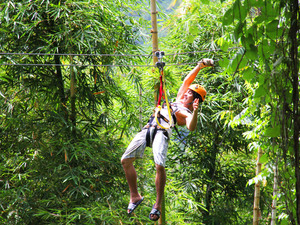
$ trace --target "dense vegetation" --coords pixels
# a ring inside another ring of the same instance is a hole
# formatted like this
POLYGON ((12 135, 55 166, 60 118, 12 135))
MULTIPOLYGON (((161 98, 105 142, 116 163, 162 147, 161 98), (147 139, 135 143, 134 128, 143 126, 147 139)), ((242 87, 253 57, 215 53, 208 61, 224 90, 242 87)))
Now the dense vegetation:
MULTIPOLYGON (((14 0, 0 2, 0 107, 0 224, 151 224, 148 215, 155 200, 155 171, 151 152, 148 148, 144 159, 136 163, 140 190, 145 200, 132 217, 127 218, 126 209, 129 199, 129 191, 119 159, 133 136, 148 119, 154 108, 154 87, 158 81, 158 72, 152 66, 150 3, 145 1, 92 0, 86 1, 52 0, 14 0)), ((167 224, 257 224, 257 220, 266 224, 300 224, 299 119, 299 0, 234 0, 185 0, 181 1, 159 1, 159 48, 164 51, 166 85, 170 100, 174 99, 182 79, 196 64, 201 58, 213 58, 216 62, 216 67, 203 69, 196 78, 197 83, 204 84, 209 94, 201 107, 197 130, 189 133, 186 128, 180 128, 181 138, 174 132, 169 148, 167 166, 167 183, 165 196, 167 224)))

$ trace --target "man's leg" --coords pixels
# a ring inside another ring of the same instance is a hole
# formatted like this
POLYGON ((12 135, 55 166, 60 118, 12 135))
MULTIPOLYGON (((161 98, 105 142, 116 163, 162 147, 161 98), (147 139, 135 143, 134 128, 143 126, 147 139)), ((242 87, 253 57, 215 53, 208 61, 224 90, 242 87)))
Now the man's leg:
MULTIPOLYGON (((165 185, 166 183, 166 179, 165 164, 167 156, 167 152, 169 139, 168 137, 172 134, 164 132, 166 131, 158 130, 152 144, 153 150, 154 158, 156 169, 156 178, 155 182, 156 188, 157 197, 156 198, 156 202, 153 207, 155 209, 161 211, 165 185)), ((160 216, 152 213, 153 209, 152 208, 150 215, 149 215, 151 220, 157 220, 160 216)))
MULTIPOLYGON (((166 182, 166 176, 165 167, 164 167, 160 165, 156 164, 156 178, 155 182, 157 195, 156 202, 154 206, 154 208, 159 210, 160 211, 161 211, 162 201, 163 199, 164 189, 166 182)), ((157 215, 151 215, 152 220, 157 218, 157 215)))
POLYGON ((133 164, 135 158, 124 158, 126 159, 122 159, 121 161, 125 174, 129 186, 130 192, 130 203, 135 203, 139 201, 143 197, 138 193, 137 184, 137 174, 133 164))

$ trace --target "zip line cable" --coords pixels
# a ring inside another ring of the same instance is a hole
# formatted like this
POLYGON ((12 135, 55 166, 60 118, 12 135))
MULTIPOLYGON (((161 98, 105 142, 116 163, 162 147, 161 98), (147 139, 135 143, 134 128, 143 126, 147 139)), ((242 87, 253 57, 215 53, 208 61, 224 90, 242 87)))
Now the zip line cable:
MULTIPOLYGON (((96 54, 98 53, 92 54, 85 54, 63 53, 14 53, 0 52, 0 55, 19 55, 38 56, 81 56, 112 56, 133 57, 137 57, 144 56, 149 57, 153 55, 151 54, 96 54)), ((205 49, 203 50, 195 51, 179 53, 173 53, 165 54, 165 56, 183 55, 187 54, 191 54, 209 52, 215 52, 222 51, 221 49, 209 50, 205 49)), ((233 48, 228 48, 228 50, 232 50, 242 48, 240 47, 231 47, 233 48)))
MULTIPOLYGON (((3 55, 16 55, 37 56, 103 56, 124 57, 150 57, 153 55, 151 54, 141 54, 137 55, 133 54, 79 54, 57 53, 8 53, 0 52, 0 56, 3 55)), ((0 66, 68 66, 89 67, 155 67, 155 65, 124 65, 102 64, 51 64, 41 64, 43 63, 37 64, 30 64, 18 63, 20 64, 14 63, 2 63, 0 66)), ((206 50, 187 52, 181 53, 177 53, 165 54, 165 56, 184 55, 188 54, 192 54, 208 52, 212 52, 223 51, 220 49, 217 49, 213 50, 206 50)), ((194 62, 190 63, 185 63, 169 64, 165 66, 178 66, 194 64, 194 62)), ((240 47, 232 47, 234 48, 230 48, 227 50, 232 50, 242 48, 240 47)))
MULTIPOLYGON (((85 64, 16 64, 2 63, 4 64, 0 64, 0 66, 64 66, 68 67, 72 66, 83 67, 155 67, 155 65, 107 65, 109 64, 103 65, 97 65, 93 64, 89 65, 85 64)), ((192 63, 187 63, 169 64, 165 66, 178 66, 189 65, 197 63, 198 62, 190 62, 192 63)), ((216 62, 220 60, 214 60, 216 62)))

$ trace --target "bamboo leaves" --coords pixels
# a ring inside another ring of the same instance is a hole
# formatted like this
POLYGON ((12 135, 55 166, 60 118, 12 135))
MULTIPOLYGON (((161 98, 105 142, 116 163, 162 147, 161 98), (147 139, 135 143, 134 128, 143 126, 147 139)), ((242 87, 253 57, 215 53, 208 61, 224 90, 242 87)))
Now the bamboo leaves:
MULTIPOLYGON (((288 29, 292 32, 292 24, 296 26, 296 22, 290 24, 286 22, 290 18, 291 14, 286 11, 288 4, 295 13, 299 8, 291 3, 283 3, 279 1, 272 1, 268 0, 264 1, 248 0, 243 2, 245 7, 240 12, 240 18, 235 10, 241 3, 237 0, 225 14, 222 25, 233 26, 235 31, 235 40, 242 45, 245 50, 245 56, 246 62, 242 65, 234 61, 240 58, 235 55, 231 63, 235 67, 234 71, 240 72, 250 88, 248 88, 250 97, 248 100, 252 109, 251 111, 247 110, 257 123, 262 125, 254 128, 258 135, 249 135, 252 131, 247 132, 247 137, 255 139, 259 135, 262 143, 269 143, 271 138, 273 142, 277 142, 283 152, 281 156, 285 158, 287 153, 288 140, 292 133, 287 131, 287 126, 291 128, 292 123, 297 124, 296 120, 292 121, 290 118, 291 99, 288 93, 295 92, 295 88, 291 88, 291 82, 288 73, 295 73, 295 70, 289 71, 290 65, 286 61, 291 61, 287 49, 294 51, 296 46, 292 47, 286 42, 282 40, 289 40, 288 29), (240 20, 245 14, 245 8, 248 15, 245 20, 240 20), (233 14, 233 18, 229 17, 233 14)), ((257 211, 255 215, 254 225, 258 223, 257 211)), ((270 157, 270 161, 263 163, 272 164, 274 157, 270 157)), ((266 148, 270 155, 274 155, 268 147, 266 148)), ((294 217, 295 213, 290 219, 295 218, 299 220, 299 216, 294 217)), ((285 169, 278 167, 279 171, 285 169)), ((295 207, 290 203, 291 208, 295 207)), ((277 178, 273 180, 277 182, 277 178)), ((294 154, 290 152, 287 154, 294 154)))
MULTIPOLYGON (((126 125, 122 121, 121 110, 134 114, 133 110, 130 111, 132 95, 125 93, 124 80, 119 81, 118 68, 86 67, 80 65, 91 65, 114 64, 117 60, 112 57, 97 57, 97 53, 136 53, 140 50, 135 43, 137 35, 133 26, 129 23, 129 16, 121 10, 121 2, 113 2, 89 1, 89 3, 77 1, 21 1, 1 2, 0 20, 3 33, 0 38, 0 45, 3 51, 14 54, 0 58, 1 63, 14 64, 23 64, 16 66, 1 66, 0 74, 1 90, 0 101, 2 105, 0 120, 0 131, 2 139, 0 143, 1 161, 12 162, 13 158, 18 160, 13 165, 1 164, 0 186, 7 187, 6 193, 1 192, 1 199, 5 199, 0 216, 1 223, 37 224, 47 222, 70 224, 74 221, 80 224, 76 209, 77 205, 88 206, 97 199, 104 202, 99 203, 105 212, 106 201, 101 197, 114 195, 107 191, 113 187, 119 189, 122 185, 120 179, 121 172, 118 152, 123 142, 118 138, 122 131, 117 128, 128 125, 127 129, 134 124, 134 116, 126 119, 126 125), (9 172, 17 164, 18 171, 9 172), (93 55, 82 56, 86 53, 96 53, 93 55), (22 204, 30 206, 26 211, 22 204), (65 216, 71 211, 72 218, 65 216), (73 67, 66 67, 69 63, 73 67), (25 55, 17 53, 29 53, 25 55)), ((139 59, 130 59, 123 57, 123 64, 137 63, 139 59)), ((102 218, 100 213, 95 217, 102 218)), ((136 22, 135 27, 141 25, 136 22)), ((95 222, 93 217, 90 221, 95 222)))

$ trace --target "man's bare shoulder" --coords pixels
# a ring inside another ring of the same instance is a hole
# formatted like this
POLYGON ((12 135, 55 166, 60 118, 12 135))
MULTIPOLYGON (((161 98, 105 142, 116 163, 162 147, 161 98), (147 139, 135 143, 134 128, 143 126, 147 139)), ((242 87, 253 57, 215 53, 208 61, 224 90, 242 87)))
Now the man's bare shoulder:
POLYGON ((182 126, 186 125, 186 120, 187 118, 192 116, 192 114, 190 110, 189 109, 182 106, 183 107, 178 108, 178 109, 175 114, 177 120, 177 124, 180 126, 182 126))

